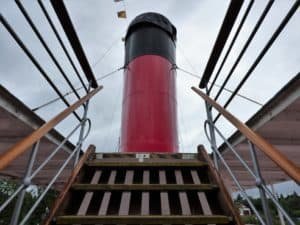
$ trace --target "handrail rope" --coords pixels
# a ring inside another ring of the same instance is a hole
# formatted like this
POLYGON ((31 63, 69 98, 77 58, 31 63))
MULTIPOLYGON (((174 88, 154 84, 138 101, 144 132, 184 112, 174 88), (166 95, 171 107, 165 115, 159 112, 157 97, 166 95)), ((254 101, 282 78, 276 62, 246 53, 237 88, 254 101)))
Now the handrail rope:
MULTIPOLYGON (((37 60, 31 53, 29 50, 17 34, 7 21, 1 13, 0 16, 0 20, 3 25, 19 46, 24 52, 31 61, 35 66, 41 74, 46 80, 50 85, 52 88, 58 95, 63 101, 67 107, 71 107, 70 106, 69 102, 65 99, 63 95, 57 87, 50 78, 49 76, 42 67, 37 60)), ((80 122, 81 119, 78 114, 74 111, 72 112, 76 117, 80 122)))
POLYGON ((247 40, 239 54, 230 70, 222 84, 221 88, 217 93, 214 99, 217 100, 221 93, 223 89, 226 85, 233 74, 237 66, 245 53, 256 34, 258 30, 262 24, 267 15, 271 8, 274 2, 274 0, 269 0, 269 1, 266 6, 257 22, 247 40))
POLYGON ((31 28, 42 45, 57 68, 60 72, 63 77, 69 86, 73 91, 77 98, 79 99, 81 98, 79 94, 78 94, 70 80, 67 75, 62 68, 58 61, 55 57, 53 53, 50 49, 46 42, 42 36, 40 32, 33 22, 31 18, 24 7, 20 0, 15 0, 15 1, 21 12, 25 18, 31 28))
POLYGON ((246 137, 254 144, 263 152, 274 162, 287 174, 295 181, 300 184, 300 168, 295 164, 291 161, 274 146, 268 142, 262 137, 248 127, 220 105, 200 90, 192 86, 192 90, 200 96, 207 102, 212 106, 222 115, 229 121, 246 137))
MULTIPOLYGON (((244 99, 260 106, 263 106, 263 104, 259 102, 258 101, 244 95, 240 94, 235 94, 238 96, 244 99)), ((197 78, 201 79, 202 78, 198 75, 190 72, 184 69, 177 67, 177 69, 182 71, 183 72, 196 78, 197 78)), ((224 90, 230 93, 233 93, 233 91, 227 88, 224 88, 224 90)), ((216 83, 213 84, 213 85, 219 88, 222 86, 216 83)), ((209 81, 208 83, 210 83, 209 81)))
POLYGON ((69 107, 58 114, 43 125, 41 127, 34 131, 23 139, 16 143, 8 149, 3 153, 1 154, 0 159, 0 170, 1 170, 7 167, 10 162, 12 161, 27 150, 32 145, 41 138, 52 129, 60 122, 63 120, 75 110, 87 101, 103 88, 103 86, 100 86, 90 92, 79 100, 77 101, 69 107))
POLYGON ((75 72, 75 73, 80 81, 80 82, 84 88, 87 93, 88 91, 87 86, 85 85, 83 80, 71 57, 60 36, 51 18, 46 9, 42 0, 38 0, 38 3, 48 22, 57 39, 64 52, 70 63, 75 72))
MULTIPOLYGON (((285 27, 289 21, 298 9, 300 4, 300 0, 297 0, 292 6, 285 17, 282 21, 269 40, 265 46, 259 54, 245 75, 225 104, 223 107, 226 108, 230 103, 233 99, 234 97, 242 87, 256 67, 265 55, 274 42, 285 27)), ((214 120, 214 124, 217 121, 220 116, 220 114, 218 114, 214 120)))
POLYGON ((242 18, 237 29, 236 30, 234 36, 231 41, 231 42, 223 59, 215 76, 212 82, 210 87, 209 88, 207 93, 209 94, 211 91, 225 63, 236 41, 237 37, 238 37, 243 26, 249 14, 254 3, 254 0, 251 0, 248 5, 242 18))
MULTIPOLYGON (((52 104, 53 103, 54 103, 60 100, 60 98, 58 97, 56 98, 55 98, 51 100, 32 109, 32 111, 35 111, 40 110, 40 109, 52 104)), ((104 79, 123 69, 123 67, 121 67, 113 71, 98 78, 95 79, 98 81, 102 80, 104 79)), ((73 91, 71 90, 69 91, 62 95, 65 97, 73 93, 73 91)), ((77 91, 82 89, 85 87, 83 86, 76 88, 77 91)))

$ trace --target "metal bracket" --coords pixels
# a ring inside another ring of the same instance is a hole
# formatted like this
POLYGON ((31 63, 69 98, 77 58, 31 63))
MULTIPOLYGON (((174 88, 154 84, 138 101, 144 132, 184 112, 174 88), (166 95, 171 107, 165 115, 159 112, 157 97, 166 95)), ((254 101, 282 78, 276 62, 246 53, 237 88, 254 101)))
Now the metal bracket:
POLYGON ((135 155, 139 162, 143 162, 145 158, 146 159, 149 159, 150 158, 150 154, 146 153, 138 153, 135 155))

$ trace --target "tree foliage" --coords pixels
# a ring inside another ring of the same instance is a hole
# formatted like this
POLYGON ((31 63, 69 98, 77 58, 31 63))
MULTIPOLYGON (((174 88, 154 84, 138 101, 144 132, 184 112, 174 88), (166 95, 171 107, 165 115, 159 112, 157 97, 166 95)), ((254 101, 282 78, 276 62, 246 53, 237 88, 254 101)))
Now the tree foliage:
MULTIPOLYGON (((285 197, 282 195, 279 196, 278 200, 280 204, 290 216, 296 223, 298 225, 300 225, 300 195, 299 197, 295 191, 294 193, 285 197)), ((268 203, 273 220, 273 221, 275 225, 280 224, 279 221, 278 212, 276 207, 270 199, 268 199, 268 203)), ((260 198, 253 198, 249 197, 255 207, 260 213, 264 218, 263 213, 262 203, 260 198)), ((243 205, 251 209, 246 199, 242 199, 244 198, 239 194, 236 198, 234 203, 238 206, 243 205)), ((242 219, 246 223, 255 221, 255 217, 254 219, 253 216, 248 216, 242 219)), ((251 210, 253 214, 255 213, 251 210)), ((253 223, 256 224, 258 223, 253 223)))
MULTIPOLYGON (((56 197, 58 193, 56 190, 50 189, 47 193, 34 212, 26 224, 29 225, 38 225, 46 215, 48 213, 49 209, 56 197)), ((26 192, 22 208, 20 215, 20 222, 31 208, 37 199, 44 190, 44 188, 35 186, 31 189, 35 189, 36 194, 29 190, 26 192)), ((0 180, 0 205, 2 205, 9 196, 11 196, 18 187, 18 183, 14 181, 10 180, 0 180)), ((17 201, 17 196, 0 214, 0 225, 5 225, 9 224, 12 216, 16 201, 17 201)))

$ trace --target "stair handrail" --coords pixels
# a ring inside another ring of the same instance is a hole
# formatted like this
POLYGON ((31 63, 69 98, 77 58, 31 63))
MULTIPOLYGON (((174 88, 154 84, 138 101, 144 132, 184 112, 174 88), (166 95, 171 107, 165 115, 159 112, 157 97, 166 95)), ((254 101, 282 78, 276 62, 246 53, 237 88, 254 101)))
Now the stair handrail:
POLYGON ((89 100, 90 99, 98 92, 104 87, 102 86, 98 86, 98 87, 91 91, 83 97, 67 108, 58 114, 43 125, 21 140, 16 143, 0 155, 0 171, 4 169, 15 159, 26 151, 31 149, 29 147, 31 146, 44 136, 59 123, 72 113, 79 107, 89 100))
POLYGON ((255 145, 265 154, 277 165, 291 178, 297 183, 300 184, 300 168, 294 163, 290 160, 275 147, 258 134, 251 129, 245 124, 238 119, 228 111, 226 110, 220 105, 203 92, 195 87, 191 89, 204 99, 207 103, 213 107, 222 115, 233 125, 246 137, 255 145))

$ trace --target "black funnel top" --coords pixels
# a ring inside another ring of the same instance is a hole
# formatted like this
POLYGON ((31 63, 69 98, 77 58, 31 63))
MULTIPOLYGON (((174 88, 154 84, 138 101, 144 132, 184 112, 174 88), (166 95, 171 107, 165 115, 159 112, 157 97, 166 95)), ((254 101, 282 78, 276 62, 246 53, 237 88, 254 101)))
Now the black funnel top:
POLYGON ((147 55, 158 55, 165 58, 171 62, 172 64, 176 64, 175 50, 176 34, 177 32, 174 26, 167 18, 160 14, 151 12, 147 12, 149 13, 144 13, 136 17, 130 24, 127 31, 125 39, 125 66, 131 61, 140 56, 147 55))
POLYGON ((126 38, 124 39, 128 39, 127 38, 137 27, 142 26, 147 24, 156 26, 160 28, 169 34, 173 41, 176 41, 176 37, 177 31, 174 25, 164 16, 158 13, 150 12, 146 12, 148 13, 144 13, 138 16, 131 22, 127 31, 126 38))

